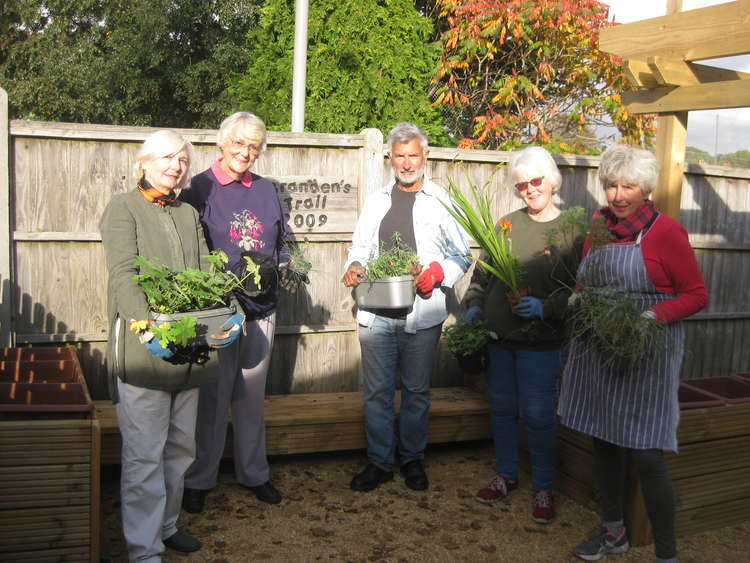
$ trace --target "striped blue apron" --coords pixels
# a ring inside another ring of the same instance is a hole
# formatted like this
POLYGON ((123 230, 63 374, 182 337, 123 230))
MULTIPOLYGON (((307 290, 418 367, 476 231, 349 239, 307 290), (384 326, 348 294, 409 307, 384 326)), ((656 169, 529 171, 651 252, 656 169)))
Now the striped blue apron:
MULTIPOLYGON (((602 354, 584 338, 572 340, 568 360, 563 372, 559 408, 562 423, 570 428, 620 446, 636 449, 660 449, 668 451, 677 451, 676 433, 679 419, 678 386, 685 341, 684 327, 679 322, 668 324, 664 349, 649 350, 641 361, 629 368, 618 366, 604 367, 602 354)), ((628 292, 643 311, 656 304, 673 296, 658 291, 648 276, 641 249, 641 233, 635 243, 611 244, 589 252, 578 269, 577 280, 581 286, 608 293, 615 291, 628 292)))

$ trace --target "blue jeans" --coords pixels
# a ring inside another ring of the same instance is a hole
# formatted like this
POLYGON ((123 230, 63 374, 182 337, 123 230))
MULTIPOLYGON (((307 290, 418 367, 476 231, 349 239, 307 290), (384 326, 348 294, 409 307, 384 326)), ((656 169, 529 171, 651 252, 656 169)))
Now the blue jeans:
POLYGON ((550 490, 553 486, 557 457, 557 436, 556 409, 558 382, 561 370, 560 349, 533 351, 508 349, 494 343, 488 343, 488 389, 491 412, 491 426, 495 444, 496 472, 507 476, 512 480, 518 480, 518 430, 517 421, 520 416, 526 425, 532 468, 532 490, 550 490))
POLYGON ((394 399, 396 387, 397 369, 401 379, 401 402, 399 419, 398 446, 400 461, 402 465, 410 461, 423 459, 427 440, 427 432, 430 401, 430 383, 434 360, 441 331, 441 325, 418 331, 414 334, 404 332, 405 320, 376 316, 370 327, 359 326, 363 377, 363 405, 369 461, 383 470, 390 471, 394 466, 396 445, 394 399))

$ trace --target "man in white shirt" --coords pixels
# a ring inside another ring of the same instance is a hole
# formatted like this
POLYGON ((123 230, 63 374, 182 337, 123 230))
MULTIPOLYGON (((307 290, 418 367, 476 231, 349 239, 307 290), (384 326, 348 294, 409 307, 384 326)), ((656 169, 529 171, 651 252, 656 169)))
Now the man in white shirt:
POLYGON ((363 402, 369 463, 351 482, 351 489, 367 492, 392 479, 397 445, 401 472, 408 487, 415 490, 426 490, 429 484, 422 462, 427 441, 427 431, 430 402, 430 381, 443 321, 447 318, 446 294, 468 269, 470 252, 466 235, 440 202, 448 202, 447 192, 426 177, 424 172, 428 153, 426 134, 412 123, 399 123, 388 134, 390 161, 396 178, 370 195, 365 202, 354 232, 342 282, 348 287, 355 287, 365 279, 367 262, 377 255, 382 244, 389 245, 395 232, 400 234, 402 242, 416 251, 422 268, 415 281, 417 295, 412 306, 404 309, 360 309, 357 314, 363 373, 363 402), (401 381, 401 403, 397 441, 394 421, 394 400, 397 372, 401 381))

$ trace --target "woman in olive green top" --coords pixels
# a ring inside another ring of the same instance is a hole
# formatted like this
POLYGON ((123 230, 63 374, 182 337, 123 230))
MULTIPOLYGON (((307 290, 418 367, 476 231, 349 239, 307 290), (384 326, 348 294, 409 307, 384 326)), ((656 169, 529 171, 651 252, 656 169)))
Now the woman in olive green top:
POLYGON ((118 423, 123 441, 122 453, 121 498, 123 528, 130 560, 160 561, 164 546, 184 552, 200 549, 200 542, 176 527, 182 499, 184 473, 195 458, 195 427, 199 385, 217 378, 218 372, 211 362, 203 366, 171 361, 172 351, 161 347, 156 337, 143 343, 129 330, 130 320, 148 320, 150 312, 145 294, 132 278, 138 271, 134 262, 139 255, 173 269, 208 269, 203 257, 209 254, 198 217, 193 207, 176 200, 175 191, 187 183, 192 147, 174 132, 163 130, 151 134, 139 149, 136 159, 137 190, 114 196, 106 207, 100 226, 109 275, 108 302, 110 325, 108 360, 111 394, 116 404, 118 423))
POLYGON ((476 266, 465 300, 468 307, 465 319, 470 321, 484 319, 486 325, 498 335, 498 341, 489 343, 487 358, 488 391, 491 409, 491 422, 496 454, 496 476, 475 494, 477 502, 490 503, 500 500, 518 487, 517 418, 524 419, 532 461, 533 521, 546 524, 555 516, 551 494, 556 464, 556 395, 561 366, 561 350, 563 343, 563 321, 576 269, 576 246, 569 236, 550 237, 550 232, 562 224, 561 212, 554 202, 553 195, 561 186, 562 177, 551 155, 542 147, 529 147, 512 155, 509 175, 516 193, 526 203, 525 207, 506 216, 500 221, 510 224, 513 252, 521 265, 521 300, 516 303, 509 298, 509 288, 481 266, 476 266))

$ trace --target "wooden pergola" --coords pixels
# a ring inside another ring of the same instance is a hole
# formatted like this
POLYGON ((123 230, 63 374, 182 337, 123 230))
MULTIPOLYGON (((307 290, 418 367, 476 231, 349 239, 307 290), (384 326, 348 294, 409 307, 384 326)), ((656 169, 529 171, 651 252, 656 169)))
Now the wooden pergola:
POLYGON ((600 49, 625 59, 628 77, 637 90, 623 93, 623 102, 628 111, 635 114, 659 114, 656 144, 656 156, 660 163, 659 189, 654 194, 655 203, 660 210, 679 220, 687 134, 688 111, 745 107, 750 106, 750 74, 694 63, 699 60, 750 54, 750 0, 738 0, 714 6, 682 12, 682 0, 668 0, 667 11, 668 15, 608 28, 600 33, 600 49))

